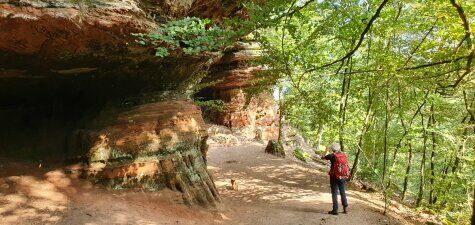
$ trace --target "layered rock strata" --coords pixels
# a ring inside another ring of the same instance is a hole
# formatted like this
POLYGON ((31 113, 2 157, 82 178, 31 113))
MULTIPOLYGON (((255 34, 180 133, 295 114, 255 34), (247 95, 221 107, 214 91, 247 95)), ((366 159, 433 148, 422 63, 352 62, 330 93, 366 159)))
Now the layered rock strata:
POLYGON ((248 90, 256 86, 257 79, 257 75, 263 68, 259 66, 254 66, 250 63, 261 55, 260 48, 257 43, 238 43, 234 47, 229 49, 211 70, 211 74, 205 80, 205 82, 215 82, 215 84, 199 93, 199 95, 209 99, 221 99, 225 104, 222 112, 212 112, 212 118, 213 122, 230 127, 233 132, 241 132, 246 138, 261 140, 269 140, 276 139, 278 135, 278 126, 277 122, 278 116, 278 109, 275 101, 270 91, 263 91, 257 94, 249 94, 248 90))
POLYGON ((115 122, 102 129, 88 132, 91 137, 85 139, 91 141, 89 145, 82 145, 76 146, 88 151, 89 166, 87 170, 88 176, 95 181, 103 183, 112 188, 139 188, 152 191, 160 190, 166 188, 181 192, 185 203, 190 204, 197 204, 205 206, 214 206, 219 200, 219 194, 206 167, 201 150, 202 140, 206 134, 200 109, 189 101, 171 100, 139 106, 120 114, 115 122))

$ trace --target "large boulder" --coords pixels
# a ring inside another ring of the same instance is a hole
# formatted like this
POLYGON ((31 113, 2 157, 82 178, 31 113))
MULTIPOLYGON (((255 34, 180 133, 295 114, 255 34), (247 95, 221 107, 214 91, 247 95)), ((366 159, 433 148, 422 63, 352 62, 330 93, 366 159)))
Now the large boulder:
POLYGON ((139 106, 120 114, 113 123, 99 130, 91 131, 91 134, 96 135, 95 142, 89 149, 88 155, 89 165, 87 171, 88 177, 98 182, 103 183, 112 188, 137 188, 154 191, 166 188, 181 192, 185 203, 212 206, 220 199, 219 194, 207 169, 201 151, 202 139, 205 135, 205 129, 200 109, 189 101, 169 100, 139 106))

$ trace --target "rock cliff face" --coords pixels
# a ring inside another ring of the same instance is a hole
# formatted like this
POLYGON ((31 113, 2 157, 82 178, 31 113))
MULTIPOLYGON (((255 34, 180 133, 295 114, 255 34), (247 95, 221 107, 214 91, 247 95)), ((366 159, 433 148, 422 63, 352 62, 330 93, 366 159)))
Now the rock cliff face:
POLYGON ((269 140, 276 139, 278 135, 278 112, 276 104, 270 91, 268 90, 252 94, 247 91, 255 85, 257 79, 256 74, 263 69, 259 66, 253 66, 250 62, 260 56, 260 49, 258 45, 253 43, 238 43, 235 47, 227 51, 211 70, 211 74, 205 79, 205 82, 217 82, 216 84, 200 92, 198 95, 207 99, 219 99, 225 102, 224 110, 221 112, 212 112, 211 119, 216 123, 228 126, 234 131, 238 131, 248 138, 254 138, 258 140, 269 140))
MULTIPOLYGON (((156 22, 187 16, 196 16, 212 18, 216 20, 234 14, 238 14, 238 9, 231 1, 181 0, 176 1, 160 0, 60 0, 53 1, 43 0, 1 0, 0 5, 0 61, 0 67, 7 69, 16 69, 23 73, 30 72, 32 76, 37 73, 70 74, 85 73, 93 70, 110 69, 124 64, 135 67, 141 63, 152 63, 157 60, 153 55, 134 45, 134 41, 131 33, 143 32, 154 27, 156 22)), ((11 72, 10 77, 16 74, 11 72)))
POLYGON ((195 66, 201 59, 188 57, 172 58, 164 60, 154 56, 154 50, 136 46, 132 33, 144 32, 155 27, 156 22, 187 16, 197 16, 214 18, 216 20, 234 14, 239 14, 239 8, 227 1, 187 0, 172 1, 166 0, 58 0, 54 1, 42 0, 0 0, 0 60, 0 79, 7 82, 0 82, 0 100, 8 101, 15 97, 12 90, 24 89, 25 85, 29 90, 25 95, 30 100, 32 95, 43 95, 44 90, 54 90, 57 86, 74 88, 79 92, 98 92, 97 88, 92 88, 77 83, 82 82, 101 83, 115 83, 106 88, 114 95, 123 91, 123 83, 132 86, 129 93, 117 94, 122 97, 139 93, 144 91, 171 89, 191 75, 195 66))
MULTIPOLYGON (((184 201, 190 204, 213 205, 219 200, 219 195, 207 170, 202 151, 205 128, 200 109, 188 100, 164 94, 177 89, 199 69, 205 58, 180 56, 161 59, 154 56, 154 50, 135 45, 132 33, 143 32, 154 28, 156 23, 186 16, 207 17, 219 22, 224 17, 244 14, 235 1, 221 0, 106 0, 0 0, 0 123, 4 128, 0 133, 0 155, 33 160, 72 160, 86 158, 89 166, 87 170, 89 178, 115 188, 140 188, 151 190, 166 188, 182 192, 184 201)), ((247 62, 255 57, 258 51, 252 44, 231 49, 212 67, 208 81, 222 81, 202 92, 208 99, 222 99, 227 103, 224 112, 215 115, 214 120, 235 129, 242 128, 252 138, 270 139, 275 132, 274 119, 276 115, 271 95, 266 93, 248 99, 243 90, 251 85, 250 81, 260 68, 251 66, 247 62)))

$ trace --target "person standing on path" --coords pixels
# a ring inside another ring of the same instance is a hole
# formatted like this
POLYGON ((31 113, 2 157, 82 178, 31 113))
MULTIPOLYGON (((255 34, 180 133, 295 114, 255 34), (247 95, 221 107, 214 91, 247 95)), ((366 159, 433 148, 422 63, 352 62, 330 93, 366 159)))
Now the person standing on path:
POLYGON ((330 148, 333 153, 326 155, 322 155, 321 158, 325 160, 329 160, 331 163, 331 167, 329 173, 330 182, 332 197, 333 207, 332 211, 327 212, 333 215, 338 215, 338 192, 340 193, 342 205, 344 210, 343 213, 348 214, 348 205, 345 190, 345 183, 348 178, 349 174, 348 166, 348 162, 346 154, 340 151, 340 144, 335 142, 331 146, 327 147, 327 151, 330 148))

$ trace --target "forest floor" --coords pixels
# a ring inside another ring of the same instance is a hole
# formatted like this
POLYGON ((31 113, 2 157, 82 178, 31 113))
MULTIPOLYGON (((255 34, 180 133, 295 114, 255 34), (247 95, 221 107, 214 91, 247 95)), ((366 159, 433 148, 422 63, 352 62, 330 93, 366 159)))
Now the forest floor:
POLYGON ((209 151, 208 168, 215 178, 215 182, 222 198, 222 202, 217 209, 204 209, 183 205, 180 195, 171 191, 163 191, 156 193, 149 193, 138 190, 107 190, 100 186, 94 185, 86 180, 76 178, 75 174, 66 174, 64 169, 43 165, 39 168, 39 164, 14 162, 0 158, 0 224, 66 224, 70 225, 81 224, 210 224, 287 224, 291 225, 308 224, 415 224, 422 223, 413 219, 415 215, 403 206, 394 203, 388 216, 382 216, 383 203, 379 194, 354 190, 350 187, 347 193, 351 213, 334 216, 326 213, 331 207, 331 195, 324 165, 309 165, 295 160, 278 158, 264 153, 265 144, 249 143, 244 145, 232 147, 212 147, 209 151), (237 180, 239 189, 234 191, 229 183, 231 178, 237 180))

